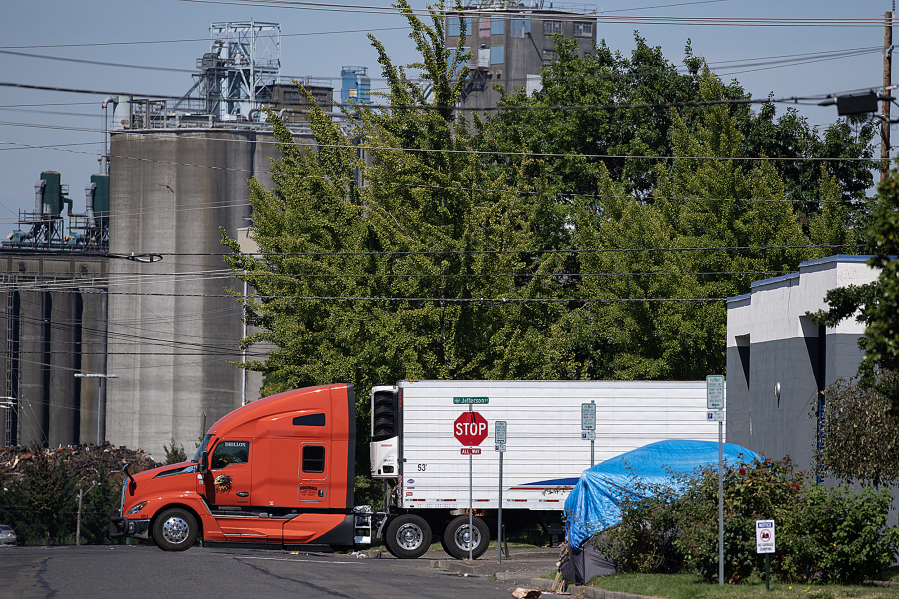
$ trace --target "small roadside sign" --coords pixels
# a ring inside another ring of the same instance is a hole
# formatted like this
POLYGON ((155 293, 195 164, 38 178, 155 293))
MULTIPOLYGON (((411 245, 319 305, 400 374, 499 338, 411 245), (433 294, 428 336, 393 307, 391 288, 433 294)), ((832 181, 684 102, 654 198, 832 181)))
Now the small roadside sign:
POLYGON ((581 429, 584 431, 595 431, 596 425, 596 405, 593 403, 581 403, 581 429))
POLYGON ((580 434, 582 434, 582 440, 586 440, 595 441, 596 435, 595 431, 593 430, 589 430, 591 431, 584 431, 580 434))
POLYGON ((706 414, 706 420, 710 422, 724 422, 724 412, 720 410, 715 411, 708 411, 706 414))
POLYGON ((452 402, 456 405, 481 405, 489 403, 489 397, 454 397, 452 402))
POLYGON ((481 455, 481 449, 477 447, 462 447, 461 450, 461 455, 481 455))
POLYGON ((495 445, 495 451, 500 452, 506 452, 506 445, 507 421, 496 421, 494 425, 495 445))
POLYGON ((709 411, 714 410, 724 410, 724 397, 725 381, 723 375, 709 375, 706 377, 707 391, 707 408, 709 411))
POLYGON ((775 553, 775 527, 774 520, 756 520, 756 534, 757 554, 771 553, 775 553))
POLYGON ((505 444, 506 440, 507 428, 507 421, 496 421, 494 425, 495 442, 505 444))

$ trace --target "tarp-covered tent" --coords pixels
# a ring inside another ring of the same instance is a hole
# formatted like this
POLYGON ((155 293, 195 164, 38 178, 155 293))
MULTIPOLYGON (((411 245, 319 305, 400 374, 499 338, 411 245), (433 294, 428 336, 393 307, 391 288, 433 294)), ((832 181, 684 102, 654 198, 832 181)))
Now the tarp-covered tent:
MULTIPOLYGON (((620 522, 621 516, 618 504, 623 490, 637 477, 646 485, 671 483, 671 473, 688 473, 704 466, 718 465, 718 443, 710 441, 666 440, 644 446, 605 461, 583 472, 565 503, 566 531, 568 543, 573 552, 581 549, 582 543, 597 533, 620 522)), ((723 458, 730 463, 749 462, 759 456, 750 450, 735 444, 723 443, 723 458)))

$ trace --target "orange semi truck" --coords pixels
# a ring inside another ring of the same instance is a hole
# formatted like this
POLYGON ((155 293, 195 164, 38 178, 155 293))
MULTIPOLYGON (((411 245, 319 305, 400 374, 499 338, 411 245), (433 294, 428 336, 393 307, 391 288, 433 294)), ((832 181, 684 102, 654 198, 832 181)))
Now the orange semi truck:
POLYGON ((447 553, 458 558, 482 555, 496 530, 500 506, 503 521, 512 526, 540 525, 554 538, 565 533, 560 518, 565 499, 583 471, 590 466, 595 443, 596 463, 661 439, 717 439, 717 422, 706 422, 705 382, 613 381, 401 381, 393 385, 374 387, 371 393, 371 475, 385 482, 385 510, 374 513, 370 506, 354 506, 356 399, 353 384, 336 384, 293 390, 259 400, 227 414, 209 429, 192 460, 130 475, 126 465, 119 516, 111 518, 110 537, 152 538, 162 550, 187 550, 201 536, 205 545, 230 544, 340 551, 381 538, 389 551, 400 558, 419 558, 438 537, 447 553), (582 432, 584 405, 595 404, 595 424, 592 436, 582 432), (505 443, 495 437, 497 421, 509 433, 505 443), (504 477, 499 478, 500 450, 505 451, 504 477))

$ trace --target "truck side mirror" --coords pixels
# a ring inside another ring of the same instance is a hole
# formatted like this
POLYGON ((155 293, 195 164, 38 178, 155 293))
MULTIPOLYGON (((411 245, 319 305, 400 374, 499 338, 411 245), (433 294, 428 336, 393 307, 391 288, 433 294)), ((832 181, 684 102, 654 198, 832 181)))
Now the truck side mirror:
POLYGON ((209 470, 208 452, 204 450, 201 453, 199 465, 199 473, 205 473, 209 470))

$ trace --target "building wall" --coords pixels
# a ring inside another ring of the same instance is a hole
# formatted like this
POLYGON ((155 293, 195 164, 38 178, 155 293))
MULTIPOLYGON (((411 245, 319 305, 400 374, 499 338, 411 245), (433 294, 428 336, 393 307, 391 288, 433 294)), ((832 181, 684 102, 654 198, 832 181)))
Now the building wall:
POLYGON ((805 314, 827 308, 823 298, 828 290, 852 284, 864 284, 876 279, 879 273, 865 264, 866 256, 840 255, 801 263, 799 272, 753 283, 749 294, 728 299, 727 310, 727 441, 742 445, 776 459, 789 455, 800 470, 809 471, 817 438, 817 421, 813 415, 819 398, 819 392, 839 378, 855 376, 861 355, 857 342, 865 327, 853 319, 848 319, 831 328, 819 327, 805 314), (775 386, 780 382, 780 399, 775 396, 775 386))
POLYGON ((182 445, 190 455, 197 441, 215 421, 241 405, 245 394, 248 401, 257 399, 262 377, 252 372, 244 383, 244 373, 226 362, 242 359, 238 345, 243 333, 240 305, 225 292, 226 288, 242 292, 244 283, 228 276, 219 227, 232 237, 250 222, 247 180, 253 176, 269 187, 270 159, 279 157, 271 133, 250 129, 214 129, 127 131, 114 133, 111 138, 111 196, 110 251, 114 253, 162 253, 163 260, 151 263, 120 260, 110 265, 113 284, 109 302, 109 370, 120 378, 109 380, 107 437, 112 443, 148 451, 161 460, 164 456, 163 445, 182 445))
MULTIPOLYGON (((578 53, 582 56, 593 52, 597 31, 596 16, 556 10, 492 9, 479 9, 471 12, 448 11, 448 19, 457 19, 465 15, 470 15, 472 25, 466 36, 465 46, 471 50, 471 71, 467 95, 462 104, 468 108, 483 109, 496 106, 500 99, 500 94, 492 88, 499 83, 508 93, 517 88, 527 88, 529 76, 539 75, 543 67, 549 64, 555 55, 555 46, 551 27, 544 29, 544 22, 559 22, 562 36, 578 40, 578 53), (502 34, 481 35, 481 20, 503 20, 502 34), (489 48, 503 47, 503 59, 502 63, 479 62, 482 50, 489 56, 489 48)), ((460 37, 452 26, 447 28, 447 45, 454 49, 460 37)))
POLYGON ((0 411, 0 433, 4 444, 56 446, 96 441, 96 400, 87 399, 97 395, 97 379, 78 379, 73 374, 81 372, 103 373, 105 368, 106 318, 106 275, 108 258, 76 253, 70 256, 43 256, 38 253, 3 252, 0 256, 0 275, 5 283, 0 298, 0 307, 6 326, 0 329, 0 340, 5 361, 3 396, 15 398, 13 409, 0 411))

